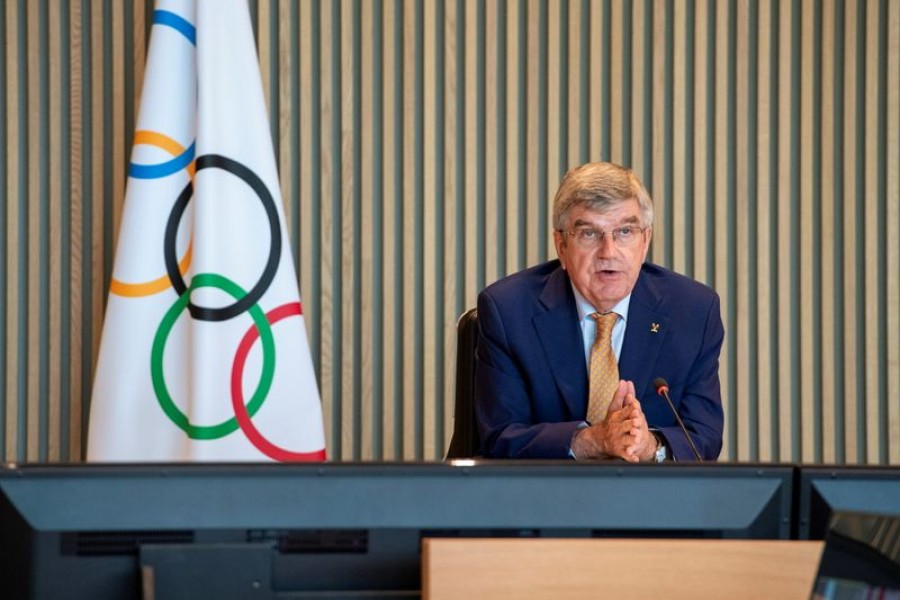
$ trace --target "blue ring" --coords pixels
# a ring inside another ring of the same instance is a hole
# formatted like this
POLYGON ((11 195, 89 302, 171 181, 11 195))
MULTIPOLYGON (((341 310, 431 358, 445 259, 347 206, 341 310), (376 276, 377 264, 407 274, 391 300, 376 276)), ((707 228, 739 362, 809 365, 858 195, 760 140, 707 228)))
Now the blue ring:
POLYGON ((170 11, 160 10, 155 10, 153 14, 153 23, 171 27, 186 37, 190 41, 192 45, 196 46, 196 29, 194 25, 182 17, 170 11))
POLYGON ((165 162, 151 165, 143 165, 129 162, 129 176, 138 179, 153 179, 165 177, 186 168, 194 160, 195 150, 195 143, 192 143, 186 150, 179 155, 165 162))

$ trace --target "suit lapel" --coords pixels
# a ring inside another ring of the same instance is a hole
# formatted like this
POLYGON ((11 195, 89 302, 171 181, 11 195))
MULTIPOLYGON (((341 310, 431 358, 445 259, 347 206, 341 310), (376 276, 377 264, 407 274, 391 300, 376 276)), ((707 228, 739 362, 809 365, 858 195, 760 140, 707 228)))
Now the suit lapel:
POLYGON ((588 383, 580 330, 576 308, 568 277, 563 269, 559 268, 551 274, 541 296, 541 301, 548 310, 533 317, 534 326, 548 362, 557 387, 560 391, 574 419, 583 418, 586 413, 587 393, 588 383))
POLYGON ((660 375, 655 372, 657 357, 671 326, 671 322, 667 315, 657 310, 661 300, 661 293, 643 273, 639 277, 632 294, 629 310, 626 333, 619 361, 620 378, 633 380, 638 398, 643 398, 653 393, 650 387, 652 379, 660 375))

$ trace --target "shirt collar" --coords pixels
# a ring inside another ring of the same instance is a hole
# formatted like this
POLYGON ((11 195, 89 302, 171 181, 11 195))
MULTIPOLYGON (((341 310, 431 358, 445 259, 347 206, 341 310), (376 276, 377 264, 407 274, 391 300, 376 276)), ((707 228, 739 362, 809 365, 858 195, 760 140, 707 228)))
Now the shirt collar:
MULTIPOLYGON (((596 308, 587 300, 583 297, 570 280, 570 284, 574 294, 577 310, 580 322, 591 314, 597 312, 596 308)), ((612 308, 611 312, 615 312, 623 321, 627 322, 627 315, 630 304, 631 292, 626 297, 621 300, 612 308)))

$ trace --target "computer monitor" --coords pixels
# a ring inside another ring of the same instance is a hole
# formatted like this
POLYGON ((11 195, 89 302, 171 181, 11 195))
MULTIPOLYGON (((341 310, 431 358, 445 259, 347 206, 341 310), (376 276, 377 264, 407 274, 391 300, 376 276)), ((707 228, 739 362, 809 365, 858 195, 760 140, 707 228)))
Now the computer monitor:
POLYGON ((861 466, 842 465, 838 466, 800 466, 798 479, 797 538, 804 539, 820 540, 825 538, 831 516, 836 511, 856 512, 887 515, 900 515, 900 471, 895 467, 861 466))
POLYGON ((900 516, 836 511, 831 516, 814 588, 813 597, 825 600, 845 598, 900 598, 900 516))
POLYGON ((629 465, 621 463, 459 461, 452 463, 277 465, 152 465, 10 466, 0 470, 0 585, 9 598, 138 598, 150 588, 160 597, 273 597, 320 593, 407 598, 420 590, 420 546, 424 537, 632 537, 785 538, 789 537, 793 467, 713 464, 629 465))

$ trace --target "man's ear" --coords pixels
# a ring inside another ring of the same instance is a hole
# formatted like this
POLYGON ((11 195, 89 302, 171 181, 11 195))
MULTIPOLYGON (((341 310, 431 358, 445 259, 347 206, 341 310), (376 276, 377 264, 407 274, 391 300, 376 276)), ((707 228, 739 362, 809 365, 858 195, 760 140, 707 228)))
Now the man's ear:
POLYGON ((643 253, 643 257, 642 262, 646 261, 647 253, 648 255, 649 247, 651 242, 653 230, 652 226, 648 226, 645 232, 646 238, 644 243, 645 245, 643 253))
POLYGON ((563 270, 566 270, 566 242, 564 234, 557 230, 553 231, 554 244, 563 270))

